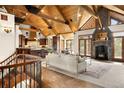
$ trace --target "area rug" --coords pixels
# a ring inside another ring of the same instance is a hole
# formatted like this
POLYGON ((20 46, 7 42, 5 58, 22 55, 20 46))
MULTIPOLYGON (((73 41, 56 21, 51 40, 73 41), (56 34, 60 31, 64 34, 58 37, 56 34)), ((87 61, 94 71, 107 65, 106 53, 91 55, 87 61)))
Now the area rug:
POLYGON ((100 86, 106 88, 124 88, 124 64, 122 64, 118 62, 111 62, 107 61, 109 62, 94 60, 93 58, 91 65, 90 64, 87 68, 87 72, 84 72, 80 73, 77 75, 72 74, 66 71, 62 70, 52 67, 53 68, 49 67, 48 68, 55 71, 56 71, 60 73, 62 73, 69 76, 85 81, 87 81, 100 86))
POLYGON ((95 78, 99 78, 109 71, 111 68, 111 66, 97 62, 93 62, 91 65, 87 66, 87 68, 86 72, 84 72, 80 73, 80 74, 89 76, 95 78))
POLYGON ((91 65, 87 68, 87 72, 81 73, 80 74, 78 77, 78 79, 84 80, 98 85, 106 88, 124 88, 124 64, 114 64, 113 62, 107 63, 94 60, 93 60, 91 65))

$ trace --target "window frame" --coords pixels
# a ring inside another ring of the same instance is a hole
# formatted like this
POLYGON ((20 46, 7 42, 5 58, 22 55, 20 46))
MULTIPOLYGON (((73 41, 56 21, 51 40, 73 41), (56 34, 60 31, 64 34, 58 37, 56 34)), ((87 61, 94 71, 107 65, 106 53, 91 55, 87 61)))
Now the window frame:
POLYGON ((79 47, 78 45, 79 52, 80 57, 81 56, 85 56, 90 57, 92 56, 92 39, 90 38, 86 38, 88 39, 79 39, 79 45, 78 43, 79 47), (87 52, 86 47, 87 49, 86 41, 89 40, 91 41, 91 50, 90 48, 91 52, 90 50, 91 54, 89 55, 87 55, 87 52), (80 50, 80 41, 83 40, 84 40, 84 55, 81 55, 80 50))
POLYGON ((124 36, 115 36, 117 37, 113 37, 113 61, 119 61, 123 62, 124 60, 124 36), (115 58, 114 54, 115 56, 115 52, 114 48, 115 46, 114 45, 115 41, 114 43, 114 38, 122 38, 122 58, 115 58))

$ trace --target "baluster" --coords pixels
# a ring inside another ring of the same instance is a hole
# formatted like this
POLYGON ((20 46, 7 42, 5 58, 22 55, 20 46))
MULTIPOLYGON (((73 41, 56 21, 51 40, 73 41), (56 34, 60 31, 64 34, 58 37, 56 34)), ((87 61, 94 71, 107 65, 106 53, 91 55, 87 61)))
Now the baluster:
POLYGON ((2 69, 2 88, 4 88, 4 74, 3 76, 4 72, 4 69, 2 69))
POLYGON ((40 66, 40 89, 42 86, 42 78, 41 80, 42 76, 42 70, 41 65, 41 61, 39 62, 40 66))
POLYGON ((20 88, 22 88, 22 87, 22 65, 20 71, 21 71, 20 78, 20 83, 21 81, 20 88))
POLYGON ((14 73, 15 71, 15 89, 16 87, 16 77, 17 67, 13 68, 15 69, 14 73))
POLYGON ((25 68, 26 80, 26 89, 27 87, 27 66, 26 64, 25 68))
POLYGON ((9 82, 8 87, 10 88, 11 87, 10 82, 11 84, 10 79, 10 66, 9 69, 9 77, 8 84, 9 82))
POLYGON ((32 75, 31 68, 32 67, 30 63, 30 87, 31 89, 31 84, 32 78, 31 80, 32 75))
POLYGON ((35 87, 35 62, 34 64, 34 89, 35 87))

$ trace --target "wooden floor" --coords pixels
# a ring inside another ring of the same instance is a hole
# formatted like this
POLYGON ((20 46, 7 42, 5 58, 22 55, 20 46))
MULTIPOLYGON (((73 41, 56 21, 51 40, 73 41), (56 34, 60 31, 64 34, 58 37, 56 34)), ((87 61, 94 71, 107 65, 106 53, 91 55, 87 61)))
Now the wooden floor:
MULTIPOLYGON (((28 83, 26 87, 25 85, 25 89, 27 86, 27 88, 31 88, 29 87, 34 88, 34 82, 36 86, 37 84, 34 80, 24 73, 20 74, 21 73, 17 73, 16 78, 16 84, 20 83, 25 80, 29 80, 29 78, 31 82, 29 85, 28 83)), ((16 87, 15 86, 15 73, 12 71, 10 74, 10 88, 16 87)), ((9 74, 7 74, 4 78, 4 88, 9 88, 9 74)), ((2 88, 2 79, 0 79, 0 88, 2 88)), ((26 85, 26 83, 24 84, 26 85)), ((21 88, 20 86, 19 88, 21 88)))
POLYGON ((79 80, 63 74, 59 73, 55 71, 50 70, 45 68, 44 67, 42 71, 43 79, 43 87, 46 88, 100 88, 100 86, 90 83, 86 81, 79 80))
MULTIPOLYGON (((45 88, 102 88, 99 86, 86 81, 79 80, 69 76, 62 74, 58 72, 47 69, 43 67, 42 68, 42 87, 45 88)), ((14 75, 15 74, 11 73, 11 87, 15 86, 14 85, 14 75)), ((5 85, 4 87, 8 87, 8 77, 7 75, 4 79, 5 85)), ((20 81, 20 75, 19 73, 16 77, 16 82, 19 83, 20 81)), ((24 77, 21 79, 26 80, 26 75, 23 73, 22 77, 24 77)), ((2 83, 2 82, 0 79, 0 87, 2 83)), ((31 86, 33 87, 33 80, 31 86)), ((30 78, 28 77, 27 77, 28 80, 30 78)))

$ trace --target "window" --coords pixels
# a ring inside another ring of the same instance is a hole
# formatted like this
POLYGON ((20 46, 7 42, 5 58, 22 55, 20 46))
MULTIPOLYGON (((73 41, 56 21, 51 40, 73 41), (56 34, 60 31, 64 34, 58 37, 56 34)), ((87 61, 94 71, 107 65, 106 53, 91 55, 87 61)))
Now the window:
POLYGON ((114 38, 114 58, 117 58, 122 59, 122 38, 114 38))
POLYGON ((66 46, 67 50, 72 50, 72 40, 66 40, 66 46))
POLYGON ((121 22, 115 19, 111 18, 111 25, 115 25, 122 24, 121 22))
POLYGON ((80 39, 79 42, 79 51, 80 55, 92 56, 91 55, 91 39, 80 39))
POLYGON ((86 40, 86 54, 87 56, 91 56, 91 40, 86 40))
POLYGON ((83 40, 79 40, 79 51, 80 55, 85 55, 85 41, 83 40))
POLYGON ((64 50, 64 40, 61 40, 61 50, 64 50))

